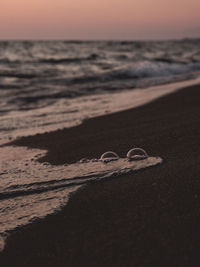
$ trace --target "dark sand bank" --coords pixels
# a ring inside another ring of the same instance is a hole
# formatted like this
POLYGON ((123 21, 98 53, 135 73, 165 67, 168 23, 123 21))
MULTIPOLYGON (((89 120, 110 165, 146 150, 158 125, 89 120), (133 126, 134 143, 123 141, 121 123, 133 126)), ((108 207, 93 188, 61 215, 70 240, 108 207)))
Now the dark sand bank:
POLYGON ((60 131, 23 138, 17 141, 16 144, 48 149, 48 154, 42 160, 57 164, 76 161, 83 157, 96 157, 108 150, 113 150, 123 157, 132 146, 142 146, 149 154, 163 157, 165 161, 162 165, 141 171, 137 173, 90 185, 81 190, 73 196, 66 207, 56 215, 50 216, 44 220, 19 230, 9 237, 6 248, 0 255, 0 266, 7 266, 164 266, 200 266, 200 162, 200 86, 192 86, 142 107, 118 113, 89 120, 77 127, 60 131))

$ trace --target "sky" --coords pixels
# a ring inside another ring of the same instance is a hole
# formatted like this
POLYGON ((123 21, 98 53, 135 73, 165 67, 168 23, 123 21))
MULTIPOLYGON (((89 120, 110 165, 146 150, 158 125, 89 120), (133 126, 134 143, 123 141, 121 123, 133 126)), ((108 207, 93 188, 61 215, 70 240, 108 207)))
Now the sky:
POLYGON ((0 0, 0 40, 13 39, 43 39, 90 40, 127 40, 160 39, 174 39, 196 37, 200 37, 200 0, 0 0))

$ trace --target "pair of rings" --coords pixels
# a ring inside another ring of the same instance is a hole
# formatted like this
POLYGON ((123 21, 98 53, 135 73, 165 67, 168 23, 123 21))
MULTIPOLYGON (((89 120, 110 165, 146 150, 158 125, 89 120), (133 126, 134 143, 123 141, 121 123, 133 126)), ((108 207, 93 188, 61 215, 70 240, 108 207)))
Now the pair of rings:
MULTIPOLYGON (((148 155, 144 149, 140 148, 131 148, 133 149, 129 150, 126 156, 126 157, 129 161, 136 160, 140 160, 148 158, 148 155)), ((100 158, 101 161, 106 162, 117 160, 119 159, 119 157, 116 153, 112 151, 108 151, 108 152, 103 153, 100 158)))

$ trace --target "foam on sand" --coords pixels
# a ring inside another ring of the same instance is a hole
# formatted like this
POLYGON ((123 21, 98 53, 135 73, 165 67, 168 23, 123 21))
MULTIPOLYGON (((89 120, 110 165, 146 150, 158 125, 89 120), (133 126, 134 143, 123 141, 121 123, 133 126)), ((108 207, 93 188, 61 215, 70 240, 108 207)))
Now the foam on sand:
POLYGON ((71 193, 77 191, 81 186, 105 179, 115 178, 122 175, 160 164, 163 160, 158 157, 150 157, 136 161, 129 161, 125 158, 119 158, 116 160, 105 163, 100 160, 96 159, 82 161, 74 164, 68 164, 57 166, 50 165, 49 163, 40 163, 36 160, 44 155, 46 151, 28 149, 23 147, 0 147, 0 177, 1 181, 0 194, 0 251, 4 246, 6 236, 10 231, 44 217, 61 209, 61 207, 67 203, 71 193))

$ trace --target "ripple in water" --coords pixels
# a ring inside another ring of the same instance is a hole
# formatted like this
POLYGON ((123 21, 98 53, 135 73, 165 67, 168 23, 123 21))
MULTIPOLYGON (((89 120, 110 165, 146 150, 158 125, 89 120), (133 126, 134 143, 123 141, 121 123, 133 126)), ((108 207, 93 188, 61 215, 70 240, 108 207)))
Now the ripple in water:
POLYGON ((163 160, 159 157, 148 157, 135 161, 130 161, 125 158, 119 158, 117 154, 113 152, 105 152, 100 159, 91 159, 93 160, 83 159, 76 163, 57 166, 50 165, 49 163, 40 163, 36 160, 47 152, 36 149, 32 150, 22 147, 2 147, 0 150, 0 177, 1 181, 0 192, 0 251, 4 248, 5 239, 7 234, 11 231, 17 228, 42 218, 61 209, 67 202, 71 193, 76 191, 82 186, 93 182, 118 176, 136 171, 141 169, 160 164, 163 160))

